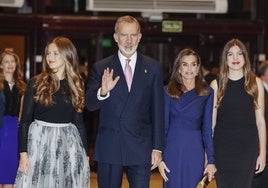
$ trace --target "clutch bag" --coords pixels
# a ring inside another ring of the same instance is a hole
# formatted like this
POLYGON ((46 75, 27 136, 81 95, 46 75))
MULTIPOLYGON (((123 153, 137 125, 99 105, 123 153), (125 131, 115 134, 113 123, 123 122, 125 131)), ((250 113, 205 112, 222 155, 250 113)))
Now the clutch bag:
POLYGON ((216 181, 214 177, 210 182, 209 182, 207 174, 206 176, 205 174, 199 183, 198 183, 196 188, 217 188, 216 181))

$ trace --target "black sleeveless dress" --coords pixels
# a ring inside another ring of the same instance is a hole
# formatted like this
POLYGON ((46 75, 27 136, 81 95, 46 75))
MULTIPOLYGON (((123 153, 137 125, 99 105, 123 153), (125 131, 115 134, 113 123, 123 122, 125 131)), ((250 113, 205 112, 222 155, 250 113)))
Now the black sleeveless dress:
POLYGON ((229 79, 226 88, 225 95, 219 108, 218 107, 217 120, 214 135, 215 158, 215 162, 217 170, 216 177, 218 188, 251 188, 251 186, 255 171, 255 166, 258 153, 258 135, 255 116, 254 103, 253 97, 252 97, 244 90, 244 77, 235 81, 229 79))

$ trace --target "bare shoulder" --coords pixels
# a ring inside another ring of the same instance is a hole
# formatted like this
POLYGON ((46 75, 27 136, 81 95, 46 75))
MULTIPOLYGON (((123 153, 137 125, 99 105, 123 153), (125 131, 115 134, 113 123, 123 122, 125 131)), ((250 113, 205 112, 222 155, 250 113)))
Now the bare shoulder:
POLYGON ((215 92, 218 88, 217 80, 216 79, 214 80, 210 83, 210 86, 215 92))
POLYGON ((263 99, 264 97, 265 92, 264 87, 262 80, 258 77, 256 77, 256 81, 259 95, 258 96, 259 99, 263 99))
POLYGON ((263 84, 261 79, 258 77, 256 77, 256 82, 259 89, 262 88, 263 88, 263 84))
POLYGON ((257 84, 262 84, 262 80, 260 78, 256 76, 256 80, 257 84))

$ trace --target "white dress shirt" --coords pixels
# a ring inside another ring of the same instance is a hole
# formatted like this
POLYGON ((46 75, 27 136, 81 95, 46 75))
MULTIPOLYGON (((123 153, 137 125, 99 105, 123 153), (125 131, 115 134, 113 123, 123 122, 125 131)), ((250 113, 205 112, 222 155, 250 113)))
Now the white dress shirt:
MULTIPOLYGON (((130 64, 131 68, 133 76, 134 76, 135 69, 136 65, 137 57, 137 52, 136 52, 129 58, 128 58, 124 56, 123 55, 120 51, 119 49, 118 51, 118 55, 121 65, 123 71, 124 71, 126 64, 126 59, 130 59, 129 66, 130 64)), ((110 92, 108 92, 105 96, 101 96, 100 92, 101 90, 101 88, 99 88, 97 94, 98 101, 99 100, 103 100, 107 99, 110 95, 110 92)))

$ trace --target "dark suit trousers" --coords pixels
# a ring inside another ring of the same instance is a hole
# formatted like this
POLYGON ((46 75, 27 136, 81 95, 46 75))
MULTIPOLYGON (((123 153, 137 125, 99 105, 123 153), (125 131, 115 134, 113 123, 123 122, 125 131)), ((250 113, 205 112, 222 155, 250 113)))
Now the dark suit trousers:
POLYGON ((103 163, 98 163, 98 171, 97 169, 98 177, 97 175, 98 183, 98 188, 121 188, 122 182, 123 172, 125 171, 126 173, 130 188, 149 188, 151 171, 150 169, 152 165, 148 164, 141 165, 125 166, 118 165, 103 163))

